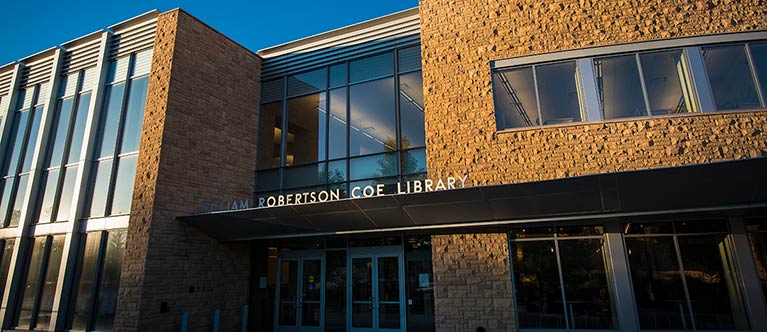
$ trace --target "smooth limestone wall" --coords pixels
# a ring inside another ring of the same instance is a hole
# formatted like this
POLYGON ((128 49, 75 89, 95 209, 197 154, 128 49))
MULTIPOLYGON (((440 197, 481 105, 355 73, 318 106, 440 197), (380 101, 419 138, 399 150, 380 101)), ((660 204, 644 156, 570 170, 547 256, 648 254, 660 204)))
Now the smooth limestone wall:
MULTIPOLYGON (((496 132, 490 69, 490 61, 535 54, 640 41, 767 29, 767 3, 760 1, 709 0, 705 1, 658 0, 654 1, 601 1, 581 0, 553 1, 519 0, 420 0, 420 7, 428 170, 430 179, 468 173, 470 185, 506 184, 602 173, 762 157, 767 155, 767 112, 759 111, 707 114, 689 116, 632 120, 502 132, 496 132)), ((474 331, 482 322, 489 331, 510 331, 515 329, 514 318, 495 314, 502 312, 514 313, 510 300, 511 278, 497 271, 509 269, 505 234, 433 235, 437 331, 474 331), (492 288, 510 291, 474 299, 475 293, 464 289, 480 289, 493 282, 506 283, 492 288), (464 257, 481 257, 490 268, 477 263, 463 264, 464 257), (476 308, 483 308, 487 315, 479 315, 476 308), (486 246, 487 240, 499 245, 486 246)))
POLYGON ((190 312, 190 331, 211 331, 214 309, 221 309, 221 331, 238 331, 243 306, 247 301, 250 260, 248 243, 221 244, 175 217, 195 213, 203 203, 252 196, 256 154, 257 111, 261 58, 181 10, 172 10, 159 16, 130 222, 115 325, 115 331, 179 331, 182 312, 190 312))

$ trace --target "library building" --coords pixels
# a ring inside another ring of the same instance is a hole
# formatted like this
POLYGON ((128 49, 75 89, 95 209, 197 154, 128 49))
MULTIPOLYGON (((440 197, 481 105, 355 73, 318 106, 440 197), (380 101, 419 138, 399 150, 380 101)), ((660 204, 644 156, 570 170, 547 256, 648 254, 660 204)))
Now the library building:
POLYGON ((260 50, 249 50, 182 9, 148 12, 0 67, 0 330, 6 331, 424 332, 523 331, 767 331, 767 5, 757 0, 729 1, 421 0, 417 7, 260 50))

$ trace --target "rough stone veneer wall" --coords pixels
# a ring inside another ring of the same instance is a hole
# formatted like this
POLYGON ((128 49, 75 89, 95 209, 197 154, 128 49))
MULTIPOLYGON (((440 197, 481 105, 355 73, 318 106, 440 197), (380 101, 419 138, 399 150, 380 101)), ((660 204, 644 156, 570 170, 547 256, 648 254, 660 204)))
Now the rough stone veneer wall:
POLYGON ((496 133, 490 70, 490 61, 520 56, 596 46, 700 35, 767 29, 767 2, 754 0, 734 1, 684 1, 680 0, 646 1, 621 0, 609 1, 577 0, 544 1, 534 0, 420 0, 420 6, 428 168, 430 177, 443 177, 454 173, 467 174, 472 185, 524 182, 599 173, 672 166, 764 156, 767 152, 767 111, 687 116, 533 129, 506 133, 496 133))
POLYGON ((159 16, 133 199, 125 259, 123 266, 115 327, 116 331, 179 331, 182 312, 190 312, 190 327, 192 331, 211 331, 214 309, 221 308, 221 331, 239 331, 241 308, 247 302, 249 270, 249 252, 247 244, 221 244, 174 217, 193 213, 205 202, 252 197, 255 163, 258 94, 261 58, 181 10, 174 10, 159 16), (161 304, 167 302, 168 312, 161 314, 161 304))
POLYGON ((515 331, 514 313, 512 309, 512 292, 507 238, 506 234, 480 234, 432 235, 432 251, 434 270, 435 320, 437 332, 472 332, 482 325, 489 332, 515 331))

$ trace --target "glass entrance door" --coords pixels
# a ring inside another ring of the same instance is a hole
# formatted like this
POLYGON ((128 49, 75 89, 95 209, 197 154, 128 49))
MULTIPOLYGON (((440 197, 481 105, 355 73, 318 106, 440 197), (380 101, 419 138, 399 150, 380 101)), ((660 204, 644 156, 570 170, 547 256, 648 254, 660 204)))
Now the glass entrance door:
POLYGON ((293 253, 289 256, 279 256, 278 261, 277 279, 279 284, 276 290, 276 307, 277 317, 275 330, 289 332, 308 332, 321 331, 324 325, 323 308, 324 302, 323 271, 324 267, 322 255, 318 254, 297 254, 293 253))
POLYGON ((356 250, 350 250, 347 265, 350 270, 348 274, 347 311, 351 314, 347 316, 347 326, 349 331, 405 331, 404 282, 404 264, 401 249, 397 248, 387 248, 356 250))

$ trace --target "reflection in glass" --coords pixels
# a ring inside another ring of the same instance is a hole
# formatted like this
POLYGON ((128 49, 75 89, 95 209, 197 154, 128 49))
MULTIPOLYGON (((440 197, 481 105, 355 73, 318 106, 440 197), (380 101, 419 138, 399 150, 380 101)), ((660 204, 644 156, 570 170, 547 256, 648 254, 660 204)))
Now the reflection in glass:
POLYGON ((115 150, 122 105, 125 86, 124 82, 107 87, 105 106, 105 110, 102 111, 100 129, 101 138, 99 141, 97 158, 112 156, 115 150))
POLYGON ((356 180, 360 179, 396 176, 398 173, 399 166, 397 152, 389 153, 365 157, 354 158, 350 160, 350 167, 349 176, 350 180, 356 180))
POLYGON ((755 109, 760 107, 758 96, 754 84, 744 45, 734 45, 730 46, 710 47, 703 48, 703 56, 717 110, 755 109))
POLYGON ((288 124, 286 166, 317 162, 326 159, 326 134, 327 116, 325 94, 324 92, 310 95, 287 100, 288 114, 288 124))
POLYGON ((681 49, 669 51, 641 54, 640 58, 642 70, 652 115, 678 114, 697 111, 693 99, 693 91, 688 74, 687 63, 681 49))
POLYGON ((52 313, 54 296, 55 295, 64 246, 65 235, 59 235, 53 237, 45 274, 39 298, 39 306, 37 320, 35 326, 38 329, 48 329, 52 313))
POLYGON ((298 291, 297 289, 298 283, 298 262, 294 260, 281 261, 279 288, 280 286, 279 315, 279 325, 295 326, 297 322, 296 311, 298 291))
POLYGON ((302 260, 303 265, 302 284, 302 303, 301 326, 320 326, 321 314, 320 301, 323 282, 321 272, 321 261, 316 259, 302 260))
POLYGON ((756 43, 750 45, 751 58, 754 65, 762 94, 763 97, 767 98, 767 43, 756 43))
POLYGON ((26 133, 28 117, 30 112, 26 110, 26 112, 15 113, 13 121, 13 133, 10 135, 11 143, 8 144, 5 162, 5 165, 3 174, 7 175, 16 174, 17 168, 19 161, 23 141, 26 133))
POLYGON ((14 252, 15 239, 5 239, 1 242, 2 244, 2 257, 0 260, 0 300, 2 300, 7 280, 8 280, 8 275, 11 262, 14 252))
POLYGON ((94 330, 111 330, 113 327, 119 288, 121 271, 127 234, 127 230, 109 231, 104 256, 104 261, 101 272, 101 277, 96 305, 95 320, 94 330))
POLYGON ((373 79, 394 74, 394 57, 393 52, 388 52, 383 54, 369 57, 358 60, 352 61, 349 63, 350 69, 350 84, 357 82, 373 79))
POLYGON ((346 89, 334 89, 329 92, 330 98, 330 113, 328 121, 328 159, 345 158, 347 155, 347 120, 348 116, 346 109, 346 89))
POLYGON ((121 144, 120 153, 124 153, 138 151, 142 128, 148 87, 148 75, 140 78, 136 78, 131 81, 124 121, 124 127, 121 144))
POLYGON ((341 160, 328 163, 328 183, 335 183, 342 182, 347 180, 346 160, 341 160))
POLYGON ((53 122, 52 127, 54 131, 50 137, 49 149, 51 150, 48 165, 50 166, 60 165, 62 160, 71 118, 73 109, 73 97, 58 101, 58 111, 53 122))
POLYGON ((554 328, 561 329, 566 328, 560 283, 558 272, 555 245, 554 241, 535 241, 533 242, 512 242, 510 255, 512 260, 518 319, 520 328, 554 328))
POLYGON ((288 76, 287 89, 287 95, 289 97, 320 91, 326 89, 327 74, 326 70, 324 68, 295 75, 288 76))
POLYGON ((10 227, 18 226, 20 222, 22 209, 26 196, 26 190, 28 178, 28 175, 23 175, 18 177, 18 185, 13 206, 11 213, 9 224, 10 227))
POLYGON ((347 66, 345 62, 341 64, 335 65, 330 67, 330 88, 334 88, 336 87, 345 85, 347 82, 347 66))
POLYGON ((59 176, 59 169, 55 169, 48 171, 45 175, 46 180, 45 183, 42 200, 39 213, 38 223, 46 223, 51 222, 51 219, 54 212, 54 200, 57 189, 58 182, 59 176))
POLYGON ((16 326, 20 328, 27 329, 31 328, 32 314, 33 308, 35 301, 36 294, 41 276, 42 267, 47 245, 47 237, 44 236, 35 238, 32 250, 32 254, 30 258, 25 281, 22 289, 20 289, 19 300, 20 308, 17 308, 17 322, 16 326))
POLYGON ((72 197, 74 194, 75 178, 76 180, 78 166, 70 166, 65 169, 64 178, 60 191, 60 197, 58 203, 56 221, 65 221, 69 220, 72 201, 72 197))
POLYGON ((524 67, 507 70, 502 72, 496 72, 493 78, 493 89, 494 93, 497 130, 526 127, 531 127, 540 124, 538 108, 532 67, 524 67))
POLYGON ((635 55, 626 55, 594 59, 594 64, 600 103, 604 119, 612 119, 644 116, 648 115, 641 84, 635 55))
POLYGON ((101 241, 101 232, 92 232, 86 234, 86 240, 84 250, 81 257, 82 263, 79 274, 79 280, 73 290, 74 301, 71 318, 71 328, 74 330, 85 330, 87 326, 87 320, 91 305, 94 287, 99 248, 101 241))
MULTIPOLYGON (((325 309, 325 326, 327 331, 332 332, 337 332, 344 331, 346 326, 346 252, 345 250, 326 250, 326 280, 325 309)), ((347 248, 344 242, 343 248, 347 248)))
POLYGON ((403 150, 401 153, 402 174, 408 174, 421 173, 426 172, 426 156, 425 149, 414 149, 412 150, 403 150))
POLYGON ((373 315, 372 308, 372 258, 353 258, 352 261, 352 314, 352 327, 371 328, 373 315))
POLYGON ((136 171, 137 155, 132 155, 119 158, 118 163, 117 175, 115 179, 113 199, 110 215, 126 214, 130 212, 136 171))
POLYGON ((266 169, 280 166, 282 123, 282 102, 272 102, 274 103, 265 104, 261 106, 258 155, 258 169, 266 169))
POLYGON ((405 264, 405 268, 406 298, 410 300, 405 308, 407 312, 406 318, 407 330, 411 331, 428 332, 435 332, 435 327, 434 308, 432 251, 431 238, 428 234, 420 236, 409 236, 404 238, 405 264))
POLYGON ((395 151, 397 147, 396 136, 396 123, 394 93, 394 77, 358 84, 350 87, 350 156, 356 156, 388 151, 395 151))
POLYGON ((567 308, 569 314, 570 326, 576 329, 612 329, 616 327, 617 318, 611 294, 611 288, 608 283, 602 239, 583 239, 575 240, 559 241, 559 249, 561 253, 567 253, 560 256, 567 308))
POLYGON ((32 116, 32 122, 29 129, 29 135, 23 162, 21 172, 26 172, 30 170, 38 138, 41 119, 43 111, 43 106, 34 109, 32 116))
POLYGON ((400 328, 400 309, 399 266, 399 261, 397 257, 377 257, 378 281, 377 286, 378 294, 376 294, 379 305, 379 328, 391 328, 396 329, 400 328))
POLYGON ((100 162, 96 162, 92 173, 91 184, 90 207, 88 216, 93 217, 100 217, 105 215, 109 188, 109 184, 113 160, 109 159, 110 160, 104 160, 100 162))
POLYGON ((540 106, 541 119, 544 125, 562 124, 582 121, 582 113, 579 98, 579 89, 577 81, 576 63, 573 61, 568 62, 536 66, 536 73, 540 106))
POLYGON ((425 146, 424 103, 422 73, 418 71, 399 76, 399 92, 401 135, 401 146, 403 149, 408 148, 425 146))
POLYGON ((88 117, 88 112, 90 104, 91 92, 80 95, 77 108, 75 122, 72 131, 67 163, 72 163, 77 162, 80 158, 80 154, 82 149, 84 132, 85 132, 85 127, 88 117))
POLYGON ((13 178, 9 178, 1 181, 3 187, 2 192, 2 196, 0 199, 0 213, 3 215, 2 226, 6 227, 5 217, 9 206, 12 194, 13 182, 13 178))
POLYGON ((760 230, 756 227, 749 225, 749 234, 748 234, 752 252, 760 281, 761 287, 765 299, 767 299, 767 232, 751 232, 751 229, 760 230))

